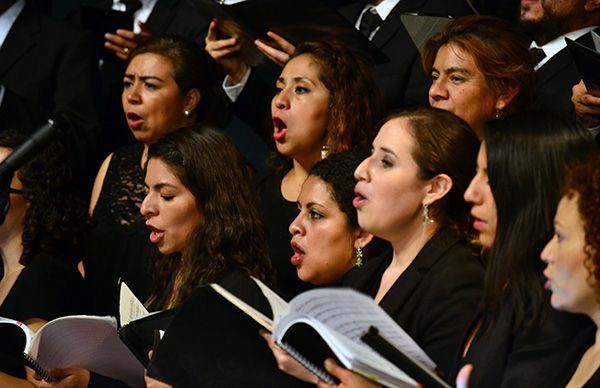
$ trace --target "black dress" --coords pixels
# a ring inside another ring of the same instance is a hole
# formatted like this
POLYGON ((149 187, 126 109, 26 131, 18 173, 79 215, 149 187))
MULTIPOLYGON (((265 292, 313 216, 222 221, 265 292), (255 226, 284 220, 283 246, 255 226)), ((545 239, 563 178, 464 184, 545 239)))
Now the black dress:
MULTIPOLYGON (((512 306, 505 306, 495 323, 487 330, 480 329, 473 339, 464 358, 459 355, 458 362, 450 381, 453 381, 460 368, 466 364, 473 364, 474 368, 469 380, 469 386, 473 388, 483 387, 487 388, 500 387, 513 388, 545 387, 549 386, 544 384, 563 360, 565 352, 570 347, 570 341, 575 334, 588 327, 591 323, 587 317, 558 311, 551 308, 549 298, 544 301, 548 305, 541 321, 537 326, 528 331, 514 326, 512 306)), ((473 323, 472 328, 480 321, 482 317, 478 317, 473 323)))
MULTIPOLYGON (((0 307, 0 316, 24 322, 33 318, 37 318, 49 321, 62 316, 82 314, 84 305, 83 280, 75 265, 66 262, 48 254, 40 254, 33 259, 21 272, 0 307)), ((21 359, 9 360, 0 359, 0 371, 19 378, 25 378, 25 371, 21 359)))
MULTIPOLYGON (((441 229, 421 250, 412 262, 394 283, 379 304, 415 341, 436 364, 439 370, 447 375, 453 366, 456 352, 468 324, 477 312, 482 293, 484 270, 481 261, 451 230, 441 229)), ((369 260, 361 267, 349 272, 343 284, 374 297, 379 289, 382 276, 392 260, 392 250, 390 249, 380 256, 369 260)))
POLYGON ((86 282, 93 314, 101 315, 115 315, 118 302, 118 279, 121 278, 141 301, 145 301, 149 295, 151 280, 150 269, 151 259, 158 252, 149 240, 149 233, 140 211, 141 204, 145 196, 144 179, 144 172, 140 166, 140 162, 143 151, 143 144, 134 144, 119 149, 112 156, 92 218, 92 227, 87 239, 87 247, 84 263, 86 275, 86 282))
MULTIPOLYGON (((578 367, 582 357, 589 348, 594 345, 597 328, 593 325, 588 328, 580 332, 569 344, 564 356, 564 361, 555 375, 544 384, 545 387, 554 387, 561 388, 567 385, 578 367)), ((589 388, 600 387, 600 369, 598 369, 583 386, 583 388, 589 388)))
POLYGON ((297 203, 286 200, 281 193, 281 184, 285 173, 279 174, 270 174, 259 181, 258 186, 260 209, 268 234, 268 242, 270 259, 277 276, 277 288, 281 296, 288 301, 298 294, 311 288, 310 284, 299 279, 295 268, 290 262, 293 252, 290 244, 291 236, 289 232, 289 226, 299 213, 297 203))

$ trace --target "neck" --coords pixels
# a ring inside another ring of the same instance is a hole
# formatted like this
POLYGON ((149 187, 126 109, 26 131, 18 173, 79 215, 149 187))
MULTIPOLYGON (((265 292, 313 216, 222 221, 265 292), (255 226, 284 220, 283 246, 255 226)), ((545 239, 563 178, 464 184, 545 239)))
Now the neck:
POLYGON ((400 233, 398 238, 390 242, 393 248, 393 265, 402 270, 406 269, 414 260, 418 254, 429 240, 432 238, 439 228, 438 224, 427 224, 421 223, 414 233, 400 233))
POLYGON ((23 252, 22 239, 22 234, 18 234, 20 235, 9 239, 1 245, 0 253, 3 261, 4 275, 5 276, 15 271, 23 268, 23 265, 19 263, 21 257, 23 252))

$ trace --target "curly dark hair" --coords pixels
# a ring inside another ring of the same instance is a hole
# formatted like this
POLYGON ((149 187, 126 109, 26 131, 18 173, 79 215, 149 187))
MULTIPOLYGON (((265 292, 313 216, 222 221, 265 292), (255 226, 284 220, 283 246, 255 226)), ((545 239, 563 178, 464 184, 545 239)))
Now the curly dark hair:
POLYGON ((154 264, 155 279, 149 304, 159 301, 170 284, 175 284, 164 307, 174 307, 184 302, 196 287, 214 282, 227 270, 236 266, 270 285, 274 284, 266 241, 266 233, 257 206, 257 200, 251 179, 247 172, 245 164, 239 152, 231 140, 221 131, 206 127, 193 127, 176 131, 164 137, 149 147, 148 159, 156 158, 165 163, 194 196, 202 221, 193 233, 187 246, 177 259, 172 255, 159 257, 154 264))
POLYGON ((600 168, 600 152, 596 151, 586 157, 571 163, 567 166, 565 178, 565 182, 562 195, 570 199, 577 197, 577 202, 579 215, 583 223, 585 235, 585 244, 584 251, 586 255, 585 265, 590 272, 590 276, 594 281, 590 278, 589 283, 594 286, 599 297, 600 297, 600 168))
MULTIPOLYGON (((75 262, 80 252, 82 232, 85 228, 87 217, 86 206, 73 189, 71 164, 67 158, 64 146, 59 141, 55 141, 40 152, 31 160, 19 168, 16 173, 22 184, 23 197, 29 202, 23 221, 24 229, 22 238, 23 250, 20 263, 26 266, 40 253, 46 253, 75 262)), ((27 136, 14 130, 0 131, 0 147, 14 150, 27 140, 27 136)))

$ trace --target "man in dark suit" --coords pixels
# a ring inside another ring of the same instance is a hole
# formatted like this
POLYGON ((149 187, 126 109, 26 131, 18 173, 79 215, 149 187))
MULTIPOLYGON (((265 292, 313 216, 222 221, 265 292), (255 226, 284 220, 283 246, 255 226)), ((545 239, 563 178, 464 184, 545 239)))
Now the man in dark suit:
POLYGON ((533 39, 531 50, 539 61, 536 67, 538 78, 536 89, 536 103, 538 107, 563 113, 572 116, 574 112, 571 101, 572 87, 579 82, 581 78, 569 50, 566 46, 565 37, 574 40, 587 46, 593 47, 593 42, 589 32, 600 25, 600 1, 572 0, 521 0, 521 8, 520 23, 524 29, 533 39), (537 50, 542 49, 543 53, 537 50))
POLYGON ((9 0, 0 0, 0 15, 16 15, 0 48, 0 84, 5 88, 6 100, 2 104, 9 104, 0 109, 0 122, 8 123, 27 131, 31 131, 44 122, 49 115, 55 112, 62 112, 68 116, 73 127, 67 134, 65 142, 72 159, 80 188, 85 193, 90 188, 96 170, 98 125, 95 102, 93 98, 93 64, 87 35, 77 29, 43 15, 32 6, 23 1, 9 0), (9 110, 11 104, 18 109, 9 110))

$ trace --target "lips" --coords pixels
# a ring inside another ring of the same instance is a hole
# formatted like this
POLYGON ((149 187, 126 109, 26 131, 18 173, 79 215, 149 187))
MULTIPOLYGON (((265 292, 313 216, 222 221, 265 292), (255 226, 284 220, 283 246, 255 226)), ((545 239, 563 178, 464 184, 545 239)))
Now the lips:
POLYGON ((149 224, 145 224, 150 230, 150 234, 149 238, 151 242, 151 243, 156 244, 160 243, 163 239, 164 237, 164 231, 156 228, 149 224))
POLYGON ((352 203, 354 207, 358 209, 362 207, 366 203, 367 199, 358 188, 357 186, 355 189, 355 198, 354 198, 352 203))
POLYGON ((126 115, 127 120, 128 124, 131 129, 136 129, 140 127, 143 123, 143 118, 137 114, 133 112, 128 112, 126 115))
POLYGON ((286 123, 280 118, 275 116, 271 118, 274 126, 273 139, 278 142, 283 141, 287 132, 287 127, 286 123))
POLYGON ((486 222, 475 217, 474 216, 473 227, 474 229, 478 231, 482 231, 485 227, 486 222))
POLYGON ((297 266, 295 267, 299 266, 304 258, 305 253, 304 251, 296 242, 292 241, 291 244, 292 250, 293 248, 294 253, 290 260, 292 265, 297 266))

